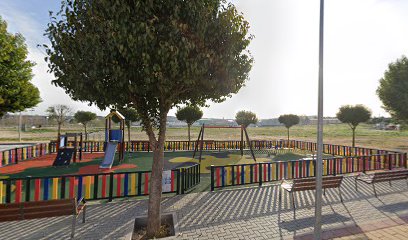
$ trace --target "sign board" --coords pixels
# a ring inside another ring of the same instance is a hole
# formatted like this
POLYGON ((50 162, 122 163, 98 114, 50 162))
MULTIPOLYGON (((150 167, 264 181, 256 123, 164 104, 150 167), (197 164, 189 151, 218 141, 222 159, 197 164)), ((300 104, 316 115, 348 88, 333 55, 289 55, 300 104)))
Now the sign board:
POLYGON ((171 170, 165 170, 167 171, 163 171, 162 184, 162 192, 171 192, 171 170))

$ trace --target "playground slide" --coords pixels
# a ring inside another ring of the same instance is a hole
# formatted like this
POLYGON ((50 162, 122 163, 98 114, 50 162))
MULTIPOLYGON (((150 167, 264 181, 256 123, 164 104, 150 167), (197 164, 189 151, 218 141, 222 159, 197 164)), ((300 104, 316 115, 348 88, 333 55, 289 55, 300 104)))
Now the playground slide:
POLYGON ((99 167, 100 168, 111 168, 114 160, 116 150, 117 144, 118 146, 118 141, 110 141, 109 143, 108 141, 106 148, 104 158, 102 162, 99 167))
POLYGON ((62 148, 58 150, 57 156, 53 163, 53 166, 68 166, 70 163, 74 153, 75 153, 74 149, 72 148, 62 148))

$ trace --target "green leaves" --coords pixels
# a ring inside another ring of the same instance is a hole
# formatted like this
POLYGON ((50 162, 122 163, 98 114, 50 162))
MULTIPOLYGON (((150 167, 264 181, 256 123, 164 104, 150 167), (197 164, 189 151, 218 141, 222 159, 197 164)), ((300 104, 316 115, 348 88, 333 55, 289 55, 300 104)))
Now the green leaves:
POLYGON ((289 129, 291 127, 295 125, 299 124, 300 120, 299 116, 292 114, 287 114, 279 116, 278 121, 281 123, 285 125, 285 127, 289 129))
POLYGON ((93 1, 79 0, 81 1, 65 0, 60 13, 52 15, 55 19, 48 26, 46 34, 50 39, 51 44, 47 51, 50 70, 57 77, 52 83, 63 88, 74 99, 93 103, 103 109, 113 106, 133 106, 145 120, 160 118, 160 112, 167 111, 174 106, 185 103, 204 104, 206 100, 221 102, 245 85, 253 60, 247 51, 252 36, 248 34, 249 25, 232 4, 222 7, 219 0, 187 1, 180 0, 170 1, 153 0, 149 1, 130 1, 118 0, 113 3, 107 0, 93 1))
POLYGON ((344 123, 348 123, 352 129, 357 127, 359 123, 366 122, 370 119, 371 115, 371 111, 366 107, 363 105, 359 104, 354 106, 350 105, 347 105, 340 107, 339 111, 336 115, 339 120, 344 123))
POLYGON ((363 105, 359 104, 354 106, 350 105, 347 105, 340 107, 339 111, 336 116, 341 122, 346 123, 349 125, 352 130, 353 135, 352 136, 352 145, 354 148, 355 144, 355 133, 356 127, 360 124, 358 123, 366 122, 370 119, 371 115, 371 111, 366 107, 363 105))
POLYGON ((203 114, 202 110, 197 106, 193 106, 195 105, 191 106, 186 106, 182 108, 179 108, 177 112, 176 113, 176 117, 178 120, 186 122, 189 126, 193 124, 195 122, 202 118, 203 114))
MULTIPOLYGON (((140 117, 138 113, 134 108, 130 107, 119 107, 118 110, 125 118, 125 122, 128 128, 132 124, 130 123, 141 120, 140 119, 140 117)), ((116 117, 114 116, 112 119, 113 121, 117 123, 121 121, 116 117)))
POLYGON ((5 21, 4 22, 0 16, 0 117, 9 112, 23 111, 24 109, 36 106, 41 100, 39 90, 30 82, 32 78, 32 68, 35 64, 27 60, 26 60, 28 52, 23 37, 19 34, 13 35, 7 32, 7 25, 5 21))
POLYGON ((380 85, 377 90, 378 95, 383 104, 384 109, 390 113, 393 118, 407 122, 408 122, 408 61, 407 57, 403 56, 401 58, 396 60, 396 62, 390 63, 388 69, 385 73, 383 78, 380 81, 380 85))
POLYGON ((97 116, 95 113, 87 111, 77 111, 74 116, 75 121, 84 125, 85 125, 93 120, 95 120, 97 116))
POLYGON ((235 117, 235 121, 236 121, 238 125, 241 125, 245 127, 246 128, 251 124, 255 124, 258 122, 258 118, 257 118, 256 114, 250 111, 247 111, 243 110, 238 112, 237 112, 235 117))

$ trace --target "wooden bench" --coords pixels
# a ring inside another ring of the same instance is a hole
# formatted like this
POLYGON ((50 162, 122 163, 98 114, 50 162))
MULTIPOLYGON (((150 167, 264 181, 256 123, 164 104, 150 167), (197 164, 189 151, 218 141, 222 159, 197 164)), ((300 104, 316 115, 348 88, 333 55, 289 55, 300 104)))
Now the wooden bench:
POLYGON ((81 198, 78 202, 75 197, 72 199, 52 200, 40 201, 28 202, 14 203, 4 204, 0 204, 0 222, 11 221, 17 221, 21 220, 43 218, 59 216, 73 215, 72 225, 71 238, 74 238, 76 224, 76 220, 80 213, 82 212, 83 217, 82 222, 85 223, 86 204, 84 198, 81 198))
POLYGON ((375 187, 375 183, 382 182, 389 182, 390 186, 392 186, 391 181, 396 180, 408 179, 408 170, 389 170, 391 171, 377 172, 366 174, 360 174, 355 177, 355 187, 356 191, 358 191, 358 187, 357 183, 358 181, 363 182, 367 184, 372 184, 375 197, 377 197, 377 195, 375 187))
MULTIPOLYGON (((281 184, 281 189, 283 189, 290 193, 293 208, 295 213, 296 208, 294 196, 294 192, 304 191, 309 190, 315 190, 316 188, 316 178, 312 177, 314 178, 304 178, 289 180, 283 180, 281 184)), ((322 178, 322 188, 324 191, 324 196, 325 194, 325 189, 330 188, 338 188, 339 190, 339 194, 341 202, 343 202, 342 196, 341 193, 341 185, 343 178, 343 176, 326 176, 322 178)), ((281 200, 281 196, 282 194, 280 190, 279 195, 279 200, 281 200)))

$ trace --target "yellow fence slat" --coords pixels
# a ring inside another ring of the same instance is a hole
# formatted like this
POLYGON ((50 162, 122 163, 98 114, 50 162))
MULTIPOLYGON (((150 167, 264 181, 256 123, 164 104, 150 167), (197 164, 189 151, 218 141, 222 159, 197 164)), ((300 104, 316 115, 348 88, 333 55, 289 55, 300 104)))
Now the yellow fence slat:
POLYGON ((56 178, 53 178, 53 182, 52 197, 54 199, 58 199, 58 180, 60 179, 56 178))

